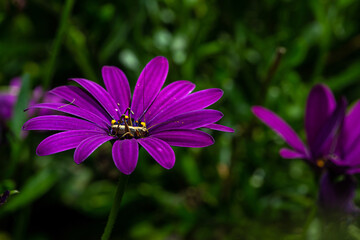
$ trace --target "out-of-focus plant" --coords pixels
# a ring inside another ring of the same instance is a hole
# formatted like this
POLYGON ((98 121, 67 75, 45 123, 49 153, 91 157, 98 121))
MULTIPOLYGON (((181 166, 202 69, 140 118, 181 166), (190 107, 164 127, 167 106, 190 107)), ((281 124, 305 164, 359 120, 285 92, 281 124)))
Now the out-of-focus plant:
POLYGON ((277 115, 269 110, 260 106, 256 106, 252 107, 253 113, 262 121, 277 133, 292 149, 284 148, 280 150, 280 154, 283 158, 288 159, 298 158, 302 159, 312 167, 319 176, 321 173, 318 195, 318 204, 322 214, 329 218, 340 221, 355 217, 359 214, 359 209, 355 206, 354 201, 356 185, 356 181, 352 175, 360 172, 360 160, 358 152, 360 148, 360 135, 358 123, 360 107, 358 102, 349 113, 345 116, 345 112, 347 103, 344 98, 337 104, 333 95, 329 88, 324 85, 316 85, 312 89, 308 97, 306 108, 305 121, 305 127, 308 145, 309 146, 305 146, 293 129, 282 119, 277 115))

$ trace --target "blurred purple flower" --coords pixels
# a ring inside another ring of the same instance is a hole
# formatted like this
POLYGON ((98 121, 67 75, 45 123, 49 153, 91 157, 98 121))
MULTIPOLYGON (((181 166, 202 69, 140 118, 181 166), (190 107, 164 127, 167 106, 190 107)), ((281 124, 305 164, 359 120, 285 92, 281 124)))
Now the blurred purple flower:
POLYGON ((19 78, 15 78, 10 81, 10 83, 9 88, 4 91, 0 92, 0 121, 3 122, 7 121, 7 120, 11 119, 13 112, 13 108, 16 102, 18 93, 19 93, 21 85, 21 79, 19 78))
POLYGON ((277 133, 292 149, 284 148, 280 150, 280 155, 284 158, 299 158, 303 159, 314 168, 317 173, 323 173, 320 181, 319 200, 320 207, 327 209, 337 210, 341 212, 357 212, 357 208, 353 203, 356 183, 354 179, 351 175, 360 172, 360 126, 357 122, 360 116, 360 102, 356 103, 353 109, 345 116, 346 104, 345 99, 341 99, 338 105, 331 91, 326 85, 316 85, 312 89, 308 97, 305 116, 305 129, 307 138, 308 146, 305 146, 293 129, 282 119, 274 113, 267 109, 260 106, 256 106, 252 107, 253 113, 262 121, 277 133))
POLYGON ((219 100, 223 94, 222 89, 209 89, 191 93, 196 85, 188 81, 177 81, 170 84, 161 90, 168 72, 168 60, 163 57, 156 57, 149 62, 140 75, 135 87, 132 99, 128 81, 124 73, 116 67, 106 66, 102 67, 102 75, 107 91, 102 87, 94 82, 84 79, 70 79, 81 85, 84 89, 74 86, 60 86, 49 92, 66 100, 70 104, 46 103, 34 105, 30 109, 38 108, 55 110, 69 114, 75 117, 56 115, 42 116, 31 119, 24 124, 23 130, 53 130, 61 132, 50 136, 42 141, 37 148, 37 154, 41 156, 52 154, 75 148, 74 161, 78 164, 82 163, 88 156, 104 143, 108 141, 113 142, 112 152, 113 160, 117 168, 125 174, 132 174, 137 164, 138 158, 139 144, 146 149, 149 153, 162 167, 169 169, 173 167, 175 162, 175 154, 170 146, 191 147, 205 147, 213 144, 214 140, 209 134, 195 129, 200 127, 230 132, 234 129, 214 123, 222 118, 223 114, 217 110, 204 109, 219 100))
MULTIPOLYGON (((16 77, 11 80, 8 88, 4 91, 0 92, 0 122, 4 123, 12 118, 13 114, 13 110, 17 100, 21 87, 21 77, 16 77)), ((61 102, 62 100, 58 97, 51 94, 45 94, 41 87, 37 87, 32 91, 32 96, 30 100, 29 106, 39 103, 42 100, 48 102, 61 102)), ((40 115, 45 115, 53 113, 53 111, 46 109, 41 109, 38 113, 40 115)), ((28 112, 28 116, 30 117, 34 116, 37 112, 33 110, 28 112)))
POLYGON ((9 192, 8 190, 4 192, 0 197, 0 206, 2 206, 7 200, 10 195, 10 190, 9 192))

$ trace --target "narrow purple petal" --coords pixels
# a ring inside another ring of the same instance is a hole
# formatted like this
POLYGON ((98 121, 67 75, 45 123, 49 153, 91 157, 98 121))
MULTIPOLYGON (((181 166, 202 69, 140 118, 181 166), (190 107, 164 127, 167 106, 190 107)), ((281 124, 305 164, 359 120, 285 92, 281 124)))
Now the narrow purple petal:
POLYGON ((351 151, 345 152, 345 155, 344 164, 351 166, 353 166, 360 165, 360 148, 358 144, 356 148, 355 146, 351 151))
POLYGON ((85 79, 73 78, 69 80, 71 80, 76 82, 86 89, 104 108, 108 113, 111 117, 111 118, 116 120, 119 119, 121 114, 119 108, 116 103, 116 102, 108 92, 102 87, 98 84, 94 82, 85 79))
POLYGON ((33 118, 27 121, 23 126, 23 130, 57 130, 61 131, 72 130, 91 130, 101 132, 105 132, 103 129, 96 125, 87 121, 76 118, 66 116, 58 115, 48 115, 44 116, 41 116, 33 118))
POLYGON ((139 149, 137 141, 134 139, 124 139, 126 140, 121 140, 115 141, 115 142, 112 149, 112 154, 114 162, 117 168, 123 173, 127 175, 131 174, 133 172, 136 167, 138 159, 139 149))
POLYGON ((309 145, 314 158, 321 157, 321 156, 329 154, 335 146, 332 146, 333 141, 335 143, 337 142, 333 139, 339 128, 343 122, 347 103, 343 97, 340 102, 329 118, 325 121, 318 131, 318 134, 315 139, 311 146, 309 145))
POLYGON ((158 133, 150 135, 152 136, 152 137, 160 139, 166 142, 170 145, 172 146, 185 147, 194 147, 192 148, 206 147, 211 145, 215 142, 212 136, 204 132, 197 130, 192 130, 184 129, 182 130, 171 130, 158 133))
POLYGON ((79 164, 81 163, 99 147, 104 143, 111 140, 115 139, 115 137, 106 135, 104 134, 105 135, 101 135, 90 137, 82 141, 77 147, 74 153, 74 159, 75 163, 79 164))
POLYGON ((151 126, 147 129, 149 129, 150 134, 167 130, 174 129, 195 129, 215 122, 221 119, 223 115, 220 111, 208 109, 203 110, 199 110, 181 114, 156 125, 151 126))
POLYGON ((319 208, 326 214, 350 214, 355 213, 360 210, 355 206, 354 201, 356 186, 357 185, 355 180, 352 176, 344 175, 344 179, 338 180, 338 176, 332 174, 326 171, 322 176, 320 182, 320 187, 318 199, 319 208))
POLYGON ((67 131, 54 134, 44 139, 38 146, 36 150, 36 154, 40 156, 43 156, 52 154, 64 151, 75 148, 84 140, 87 138, 97 136, 100 134, 103 135, 103 133, 100 133, 96 131, 82 130, 73 130, 71 131, 67 131))
POLYGON ((66 113, 79 117, 94 123, 101 127, 105 129, 109 129, 107 128, 110 127, 110 122, 107 121, 107 119, 104 119, 96 115, 89 111, 69 104, 59 103, 41 103, 29 107, 28 109, 37 109, 35 108, 42 109, 48 109, 66 113))
POLYGON ((302 153, 300 153, 296 151, 290 149, 284 148, 282 148, 279 153, 282 158, 289 159, 306 159, 306 156, 302 153))
POLYGON ((4 121, 8 120, 12 117, 13 113, 13 108, 17 100, 17 96, 5 93, 0 93, 0 121, 4 121))
MULTIPOLYGON (((21 84, 21 80, 22 81, 21 77, 16 77, 12 79, 11 79, 9 84, 11 91, 18 91, 20 90, 22 82, 21 84)), ((16 92, 17 95, 18 92, 16 92)))
POLYGON ((220 89, 207 89, 197 92, 193 93, 175 102, 163 110, 160 111, 152 120, 148 122, 148 125, 153 125, 178 115, 184 113, 196 110, 200 110, 205 108, 211 105, 220 99, 224 92, 220 89))
POLYGON ((168 62, 166 58, 161 56, 158 56, 151 60, 145 67, 141 73, 135 87, 131 108, 134 113, 134 119, 138 119, 151 104, 159 93, 159 92, 163 85, 166 79, 168 71, 169 66, 168 62))
POLYGON ((160 139, 149 137, 145 138, 137 139, 138 143, 143 147, 144 147, 147 152, 163 167, 167 169, 171 169, 174 166, 175 162, 175 154, 169 144, 164 141, 160 139))
POLYGON ((113 66, 104 66, 102 69, 102 75, 104 80, 105 86, 107 90, 116 102, 118 104, 120 111, 122 115, 128 107, 130 107, 131 94, 130 89, 129 83, 127 79, 125 74, 118 68, 113 66))
POLYGON ((234 129, 223 125, 213 123, 208 125, 203 126, 203 128, 206 128, 210 129, 224 132, 228 132, 233 133, 234 131, 234 129))
POLYGON ((50 91, 49 93, 53 94, 59 97, 64 99, 70 103, 87 110, 95 114, 100 116, 101 118, 108 119, 110 123, 112 118, 109 115, 97 101, 88 95, 85 91, 78 87, 74 86, 60 86, 50 91))
POLYGON ((360 116, 360 102, 359 100, 349 112, 344 121, 344 123, 342 133, 343 134, 342 139, 344 139, 342 142, 343 150, 344 154, 352 151, 359 146, 360 142, 360 126, 359 122, 360 116))
POLYGON ((360 165, 356 165, 358 166, 355 166, 351 168, 350 167, 347 171, 346 169, 346 174, 350 175, 359 174, 360 172, 360 165))
POLYGON ((195 84, 192 83, 188 81, 183 80, 181 81, 177 81, 170 84, 160 91, 159 95, 156 98, 152 104, 146 112, 144 120, 149 121, 161 110, 178 100, 181 99, 191 93, 194 88, 195 88, 195 84))
POLYGON ((305 156, 306 152, 306 148, 301 140, 292 128, 281 118, 274 113, 267 109, 263 107, 259 106, 255 106, 251 108, 253 113, 256 116, 274 131, 281 137, 293 148, 298 152, 304 154, 305 156))
POLYGON ((305 128, 307 136, 307 139, 309 147, 312 152, 314 151, 314 146, 315 142, 320 130, 324 124, 333 112, 336 106, 336 102, 334 97, 330 89, 325 85, 320 84, 315 86, 314 86, 309 94, 306 107, 305 120, 305 128))

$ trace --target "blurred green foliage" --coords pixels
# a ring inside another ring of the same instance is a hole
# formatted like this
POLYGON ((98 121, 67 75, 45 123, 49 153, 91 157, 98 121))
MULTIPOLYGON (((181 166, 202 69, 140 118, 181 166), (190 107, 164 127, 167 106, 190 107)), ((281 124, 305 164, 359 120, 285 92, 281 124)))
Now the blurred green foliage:
MULTIPOLYGON (((38 85, 53 87, 68 84, 67 79, 71 77, 84 77, 102 84, 101 69, 102 65, 116 65, 124 71, 133 87, 141 70, 149 60, 158 55, 166 56, 171 64, 166 84, 183 79, 193 81, 197 86, 196 90, 216 87, 224 89, 224 97, 213 107, 225 113, 222 124, 236 128, 235 134, 213 132, 216 143, 212 146, 202 149, 175 148, 177 160, 174 168, 168 171, 160 167, 145 151, 141 151, 137 168, 130 178, 118 220, 113 233, 113 239, 159 239, 321 239, 321 224, 316 216, 317 181, 308 166, 300 160, 283 160, 277 153, 285 144, 281 139, 252 116, 250 107, 259 103, 280 114, 304 138, 303 124, 304 108, 308 92, 315 83, 322 82, 329 85, 337 97, 344 95, 351 104, 360 96, 360 0, 322 0, 300 1, 290 0, 218 1, 192 0, 176 1, 172 0, 110 1, 88 1, 2 0, 0 4, 0 85, 5 86, 14 77, 26 74, 20 100, 15 109, 15 118, 9 123, 11 131, 6 131, 1 141, 0 192, 16 189, 21 192, 9 198, 7 203, 0 209, 0 239, 100 239, 111 205, 119 173, 112 162, 110 143, 99 148, 84 164, 76 165, 72 159, 72 151, 45 157, 35 157, 35 147, 49 133, 30 133, 26 139, 17 138, 20 132, 19 126, 26 116, 22 111, 30 89, 38 85), (283 47, 287 50, 272 78, 268 77, 279 47, 283 47)), ((360 239, 360 230, 354 225, 349 225, 349 239, 360 239)), ((355 201, 360 204, 359 193, 355 201)))

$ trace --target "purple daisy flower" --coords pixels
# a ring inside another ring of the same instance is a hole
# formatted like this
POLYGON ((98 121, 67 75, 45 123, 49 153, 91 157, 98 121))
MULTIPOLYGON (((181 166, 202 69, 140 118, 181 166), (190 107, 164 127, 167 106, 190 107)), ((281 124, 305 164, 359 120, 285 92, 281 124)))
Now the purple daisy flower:
POLYGON ((356 122, 360 115, 360 102, 356 103, 352 110, 345 117, 346 103, 344 98, 337 104, 331 91, 326 85, 317 85, 312 88, 307 101, 305 120, 305 129, 307 138, 308 146, 305 146, 293 129, 282 119, 274 113, 267 109, 260 106, 256 106, 252 107, 253 113, 262 121, 277 133, 292 149, 284 148, 280 150, 280 155, 284 158, 299 158, 303 159, 319 173, 323 173, 320 180, 319 203, 320 207, 345 212, 352 213, 358 211, 353 202, 356 183, 354 179, 351 175, 360 172, 360 125, 356 122), (341 175, 344 179, 339 179, 341 175))
POLYGON ((175 162, 175 154, 170 146, 191 147, 205 147, 213 144, 214 140, 210 135, 197 129, 203 127, 232 133, 234 129, 214 123, 221 119, 223 114, 217 110, 204 109, 219 100, 223 94, 222 89, 208 89, 192 93, 195 85, 188 81, 177 81, 170 84, 161 90, 168 72, 168 60, 163 57, 156 57, 149 62, 140 74, 132 98, 128 81, 124 73, 116 67, 106 66, 102 67, 102 75, 107 91, 97 83, 84 79, 70 79, 83 87, 69 86, 60 86, 49 92, 66 100, 70 104, 46 103, 34 105, 29 108, 50 109, 69 114, 73 116, 56 115, 42 116, 31 119, 24 124, 23 130, 48 130, 61 131, 43 140, 39 145, 36 152, 40 156, 52 154, 75 148, 74 161, 78 164, 82 163, 88 156, 104 143, 108 141, 113 142, 112 153, 114 163, 119 170, 127 175, 133 172, 137 164, 138 159, 139 143, 164 168, 169 169, 173 167, 175 162))

